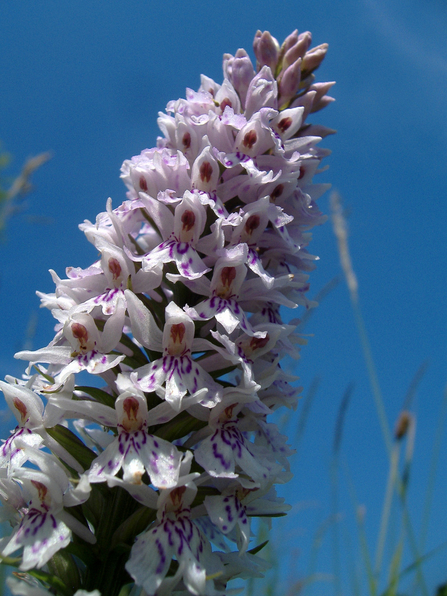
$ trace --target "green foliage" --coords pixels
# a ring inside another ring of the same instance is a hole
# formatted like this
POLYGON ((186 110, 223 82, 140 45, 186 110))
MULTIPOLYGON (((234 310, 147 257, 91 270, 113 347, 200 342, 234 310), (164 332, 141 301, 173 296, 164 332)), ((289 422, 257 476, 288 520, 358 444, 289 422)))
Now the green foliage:
POLYGON ((21 203, 25 195, 29 193, 33 188, 30 181, 33 172, 50 159, 51 155, 47 152, 28 159, 23 166, 21 171, 18 176, 13 177, 4 175, 4 171, 9 165, 11 161, 11 157, 7 152, 1 151, 1 144, 0 146, 0 234, 4 234, 4 232, 8 219, 21 210, 21 203))
MULTIPOLYGON (((264 580, 250 580, 246 596, 276 596, 284 591, 287 596, 308 596, 311 585, 318 584, 319 588, 315 593, 322 594, 365 596, 447 596, 447 583, 440 585, 435 594, 429 592, 424 573, 424 563, 447 548, 446 542, 428 552, 424 550, 435 484, 435 479, 447 416, 447 388, 440 405, 438 423, 434 437, 424 509, 418 535, 416 535, 407 502, 412 468, 415 433, 415 420, 411 408, 415 393, 427 367, 424 361, 416 372, 405 397, 394 433, 385 414, 384 401, 364 320, 361 313, 358 286, 349 252, 346 227, 339 197, 333 195, 334 225, 342 268, 348 285, 355 320, 368 373, 368 378, 382 432, 382 439, 388 455, 389 463, 388 479, 384 491, 381 520, 378 528, 374 556, 364 527, 364 509, 357 500, 355 482, 350 476, 348 468, 344 470, 350 491, 357 525, 357 536, 353 542, 341 521, 339 501, 342 440, 347 408, 354 388, 350 384, 342 397, 337 418, 334 422, 332 460, 329 471, 331 482, 331 514, 317 528, 309 559, 309 566, 302 576, 286 583, 286 590, 280 576, 284 567, 275 556, 275 552, 283 552, 278 542, 271 541, 264 553, 272 568, 264 580), (332 529, 332 574, 318 573, 318 558, 323 542, 332 529), (349 564, 350 589, 341 584, 342 556, 349 564), (403 581, 412 578, 411 589, 403 591, 403 581), (404 566, 404 556, 412 556, 412 562, 404 566), (344 531, 343 540, 339 533, 342 527, 344 531), (327 585, 322 589, 323 582, 327 585)), ((300 445, 308 418, 310 408, 317 392, 318 380, 316 378, 301 406, 294 446, 300 445)), ((328 286, 331 290, 337 283, 331 282, 328 286)), ((317 298, 320 302, 324 295, 317 298)))

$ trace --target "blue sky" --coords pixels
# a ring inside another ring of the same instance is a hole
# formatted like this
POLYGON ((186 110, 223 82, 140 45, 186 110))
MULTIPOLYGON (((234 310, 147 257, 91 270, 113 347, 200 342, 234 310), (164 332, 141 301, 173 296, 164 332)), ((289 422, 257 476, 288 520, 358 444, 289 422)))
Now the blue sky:
MULTIPOLYGON (((359 284, 360 302, 372 348, 390 425, 394 424, 414 374, 425 359, 429 366, 418 388, 413 408, 417 418, 417 434, 409 502, 417 531, 433 441, 446 379, 446 303, 447 45, 445 41, 447 6, 442 0, 354 0, 270 3, 264 0, 164 2, 134 1, 118 2, 10 0, 0 6, 0 51, 2 90, 0 138, 4 148, 14 155, 13 174, 28 156, 50 149, 54 156, 34 177, 36 189, 27 202, 27 209, 9 222, 0 268, 1 334, 0 374, 21 374, 23 366, 12 355, 24 346, 30 318, 37 315, 37 328, 31 346, 36 349, 52 339, 52 319, 48 312, 39 311, 35 290, 54 291, 48 269, 53 268, 63 277, 66 266, 88 266, 97 256, 76 225, 104 210, 109 195, 117 207, 126 195, 118 174, 122 161, 155 144, 157 115, 169 100, 184 96, 186 87, 199 88, 201 72, 220 82, 222 54, 243 47, 250 51, 255 31, 267 29, 281 41, 295 28, 312 31, 314 45, 329 42, 328 54, 317 79, 338 81, 332 92, 337 101, 312 119, 339 130, 322 144, 333 151, 319 180, 333 183, 349 212, 350 248, 359 284)), ((336 416, 344 391, 351 381, 355 386, 345 421, 341 458, 356 486, 358 502, 365 506, 367 538, 374 544, 387 474, 387 459, 345 284, 341 282, 324 300, 308 322, 306 333, 312 334, 297 369, 306 392, 315 377, 321 379, 294 469, 295 478, 282 492, 296 508, 286 524, 275 524, 299 555, 286 563, 283 578, 304 576, 309 568, 309 548, 317 528, 330 514, 330 470, 332 442, 336 416)), ((341 272, 335 242, 329 222, 314 233, 312 249, 321 259, 312 277, 312 295, 341 272)), ((440 460, 428 544, 431 548, 447 540, 447 519, 445 515, 447 447, 445 440, 440 460)), ((345 477, 342 473, 339 510, 344 516, 340 526, 352 533, 354 558, 358 560, 353 509, 345 477)), ((427 565, 427 582, 431 590, 447 578, 446 549, 427 565)), ((332 573, 330 535, 324 539, 317 565, 318 572, 332 573)), ((322 211, 329 212, 327 195, 321 199, 322 211)), ((296 427, 297 415, 287 422, 289 431, 296 427)))

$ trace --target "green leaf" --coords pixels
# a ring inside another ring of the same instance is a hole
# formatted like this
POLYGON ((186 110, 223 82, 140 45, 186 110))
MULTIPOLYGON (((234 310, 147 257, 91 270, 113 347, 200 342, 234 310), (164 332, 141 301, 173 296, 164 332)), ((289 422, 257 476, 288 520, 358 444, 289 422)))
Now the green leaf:
POLYGON ((61 425, 56 425, 55 427, 47 429, 48 434, 62 446, 86 469, 90 468, 92 461, 97 457, 95 453, 85 446, 83 442, 69 429, 61 425))
MULTIPOLYGON (((73 538, 76 542, 72 542, 67 545, 64 550, 69 553, 75 557, 80 561, 87 567, 94 567, 97 563, 97 559, 92 551, 91 544, 86 547, 78 542, 80 540, 77 536, 73 536, 73 538)), ((70 508, 70 513, 71 513, 73 508, 70 508)))
POLYGON ((40 375, 44 378, 51 384, 53 385, 55 382, 54 378, 42 371, 38 366, 34 364, 33 367, 38 373, 40 375))
POLYGON ((254 555, 261 551, 264 547, 268 544, 269 540, 267 540, 252 549, 248 550, 247 552, 254 555))
POLYGON ((132 355, 136 362, 138 362, 139 366, 142 366, 148 363, 148 359, 145 354, 134 342, 130 337, 123 333, 121 336, 119 343, 123 344, 127 348, 132 351, 132 355))
POLYGON ((80 571, 71 554, 65 548, 55 553, 52 558, 48 562, 48 568, 50 572, 63 581, 63 582, 73 593, 80 588, 80 571))
POLYGON ((130 595, 133 588, 134 588, 134 584, 133 582, 123 586, 120 591, 119 596, 128 596, 130 595))
POLYGON ((102 404, 110 407, 115 409, 115 396, 109 394, 101 389, 93 387, 85 386, 75 386, 74 391, 79 391, 84 393, 95 399, 97 401, 102 404))
POLYGON ((156 518, 156 511, 143 506, 136 511, 116 529, 111 539, 112 548, 119 544, 132 544, 136 536, 146 529, 156 518))
POLYGON ((187 412, 182 412, 169 422, 153 430, 148 431, 161 438, 171 442, 185 436, 191 432, 199 430, 207 425, 207 422, 196 419, 187 412))
POLYGON ((103 596, 118 596, 123 586, 128 585, 132 579, 125 570, 125 564, 129 557, 131 546, 119 544, 118 547, 109 552, 102 563, 95 568, 89 568, 84 583, 84 589, 91 591, 97 588, 103 596))
POLYGON ((140 367, 145 364, 146 364, 150 363, 149 362, 148 358, 143 364, 132 356, 126 356, 122 362, 121 364, 123 364, 130 368, 130 369, 134 370, 140 367))
POLYGON ((273 518, 287 516, 287 513, 280 512, 282 513, 261 514, 252 514, 254 515, 247 514, 248 517, 269 518, 273 518))
POLYGON ((103 514, 106 507, 108 494, 110 491, 109 487, 105 484, 93 484, 89 499, 81 505, 82 511, 85 518, 95 529, 98 527, 101 517, 103 514))
POLYGON ((198 490, 191 507, 195 507, 202 504, 207 496, 214 496, 221 495, 220 491, 214 487, 200 486, 199 485, 198 490))
POLYGON ((68 587, 65 584, 61 579, 54 575, 46 572, 39 569, 34 569, 27 572, 30 575, 34 577, 42 582, 45 582, 55 589, 57 594, 61 596, 73 596, 73 591, 68 587))
POLYGON ((143 304, 146 306, 153 316, 159 328, 163 329, 165 322, 165 313, 166 301, 165 297, 161 302, 156 302, 155 300, 151 299, 144 294, 139 293, 135 295, 143 302, 143 304))
POLYGON ((2 556, 0 553, 0 564, 5 565, 13 566, 14 567, 18 567, 21 562, 21 557, 8 557, 2 556))

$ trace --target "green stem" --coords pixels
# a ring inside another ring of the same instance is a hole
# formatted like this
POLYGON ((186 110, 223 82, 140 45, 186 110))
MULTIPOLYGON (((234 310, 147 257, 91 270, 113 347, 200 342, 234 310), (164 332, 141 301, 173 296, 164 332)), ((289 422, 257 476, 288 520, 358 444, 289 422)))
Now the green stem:
POLYGON ((420 537, 420 552, 424 552, 430 515, 438 462, 443 439, 444 437, 445 424, 447 413, 447 385, 444 390, 443 399, 441 405, 435 437, 433 445, 433 453, 430 462, 430 466, 422 518, 420 537))
POLYGON ((127 492, 119 487, 115 487, 108 492, 107 507, 99 521, 96 534, 97 538, 96 552, 98 557, 96 564, 88 569, 86 576, 86 590, 98 589, 103 594, 109 596, 117 596, 124 584, 129 583, 131 579, 125 570, 124 566, 129 556, 130 546, 122 543, 115 546, 112 539, 115 532, 120 525, 133 514, 138 505, 127 492))
POLYGON ((382 511, 379 534, 376 551, 375 564, 375 576, 379 579, 380 572, 382 565, 382 561, 388 530, 388 526, 391 509, 394 490, 396 485, 400 448, 400 443, 395 443, 392 453, 388 477, 382 511))

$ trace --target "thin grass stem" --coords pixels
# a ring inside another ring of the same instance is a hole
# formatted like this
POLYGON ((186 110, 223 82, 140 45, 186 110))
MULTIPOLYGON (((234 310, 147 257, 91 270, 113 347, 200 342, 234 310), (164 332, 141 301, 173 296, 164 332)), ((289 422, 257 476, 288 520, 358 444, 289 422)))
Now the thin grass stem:
MULTIPOLYGON (((341 585, 341 573, 340 550, 340 543, 338 523, 334 523, 332 527, 332 562, 334 578, 334 592, 336 596, 341 596, 342 592, 341 585)), ((331 497, 332 505, 331 503, 332 516, 336 516, 338 512, 339 504, 338 462, 338 458, 334 457, 331 466, 331 497)))
POLYGON ((345 473, 348 480, 348 485, 352 503, 356 514, 357 529, 358 531, 360 547, 364 565, 366 570, 369 592, 369 596, 377 596, 377 584, 367 542, 364 524, 364 508, 359 504, 354 484, 350 475, 347 465, 345 468, 345 473))
POLYGON ((380 575, 380 571, 382 567, 383 557, 386 542, 388 534, 389 520, 392 506, 393 496, 397 481, 398 475, 398 467, 400 451, 400 444, 396 443, 392 451, 390 464, 386 488, 382 510, 380 526, 377 543, 375 561, 374 573, 379 581, 380 575))
POLYGON ((447 385, 444 391, 439 414, 437 427, 433 444, 433 451, 430 460, 430 465, 426 492, 425 496, 420 535, 420 552, 424 552, 427 536, 430 516, 437 470, 442 443, 444 436, 447 413, 447 385))
POLYGON ((303 438, 311 408, 315 398, 320 382, 320 378, 318 377, 314 377, 309 388, 306 396, 303 400, 303 404, 301 410, 297 425, 294 443, 293 442, 296 452, 296 458, 303 438))
MULTIPOLYGON (((358 297, 358 283, 352 265, 348 244, 348 236, 346 222, 341 204, 341 199, 338 193, 332 192, 330 196, 331 212, 334 231, 337 241, 341 264, 349 291, 351 303, 366 365, 370 384, 384 443, 391 463, 393 455, 393 444, 391 430, 386 415, 383 397, 378 378, 370 344, 358 297)), ((409 515, 404 502, 404 519, 411 547, 415 561, 420 559, 409 515)), ((425 582, 420 567, 418 567, 419 583, 424 591, 425 582)))
MULTIPOLYGON (((333 456, 331 466, 331 489, 332 515, 335 519, 339 512, 339 484, 338 480, 339 460, 340 451, 346 414, 354 387, 352 382, 345 391, 339 407, 335 427, 333 445, 333 456)), ((342 594, 341 581, 340 541, 339 536, 339 527, 336 522, 332 528, 332 553, 334 577, 334 593, 338 596, 342 594)))

